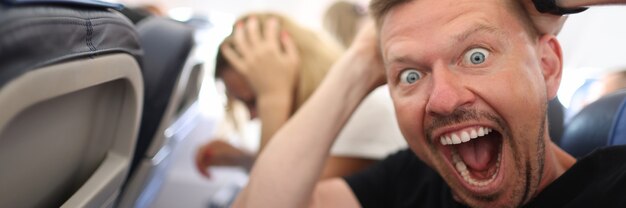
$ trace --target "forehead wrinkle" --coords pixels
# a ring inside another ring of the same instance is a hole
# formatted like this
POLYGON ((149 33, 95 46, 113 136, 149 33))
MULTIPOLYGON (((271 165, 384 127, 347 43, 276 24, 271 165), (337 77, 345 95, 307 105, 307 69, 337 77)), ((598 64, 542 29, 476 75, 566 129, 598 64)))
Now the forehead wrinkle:
POLYGON ((496 27, 493 19, 489 18, 483 13, 472 12, 476 2, 472 2, 472 4, 457 4, 453 6, 465 7, 457 14, 450 16, 443 15, 437 12, 428 16, 433 18, 419 18, 411 19, 411 21, 402 23, 390 24, 392 20, 397 21, 398 16, 405 14, 417 1, 413 1, 407 8, 399 8, 393 9, 384 17, 383 22, 379 31, 379 41, 385 67, 388 68, 394 64, 414 64, 423 63, 419 65, 426 64, 423 55, 431 56, 436 54, 431 52, 419 51, 420 45, 426 44, 430 45, 438 43, 431 41, 434 36, 427 37, 422 44, 416 43, 420 31, 431 30, 441 33, 441 36, 453 31, 448 30, 457 27, 462 31, 455 35, 448 36, 447 41, 440 39, 438 44, 435 48, 441 52, 457 48, 459 44, 479 34, 486 34, 490 37, 496 37, 500 43, 507 43, 507 33, 500 28, 496 27), (409 50, 402 50, 394 49, 396 44, 405 45, 409 44, 411 45, 416 44, 409 50), (433 21, 441 21, 438 26, 432 25, 433 21), (467 28, 468 22, 472 25, 467 28), (389 42, 397 42, 392 44, 389 42))
MULTIPOLYGON (((477 23, 471 27, 461 32, 456 35, 452 36, 451 40, 448 45, 448 48, 453 48, 461 43, 466 41, 473 36, 486 33, 491 34, 495 36, 502 40, 505 36, 504 32, 495 27, 488 24, 481 23, 477 23)), ((398 51, 392 52, 391 51, 388 46, 388 48, 389 61, 385 61, 385 67, 388 68, 393 64, 416 64, 411 56, 419 55, 414 51, 410 55, 403 52, 399 53, 401 54, 394 53, 398 51)))
POLYGON ((486 33, 494 35, 500 38, 505 37, 504 32, 490 25, 481 23, 479 23, 469 29, 454 36, 455 43, 460 43, 465 41, 472 36, 478 34, 482 33, 486 33))
POLYGON ((389 56, 391 57, 390 58, 388 62, 385 62, 385 67, 388 68, 393 64, 405 64, 410 63, 409 59, 406 54, 400 55, 399 56, 394 54, 393 54, 389 56))

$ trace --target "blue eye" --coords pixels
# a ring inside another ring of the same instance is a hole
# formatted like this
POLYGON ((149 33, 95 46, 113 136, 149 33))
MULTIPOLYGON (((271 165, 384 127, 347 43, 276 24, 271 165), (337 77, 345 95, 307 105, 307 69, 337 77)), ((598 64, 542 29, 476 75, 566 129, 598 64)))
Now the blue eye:
POLYGON ((481 48, 475 48, 466 52, 464 56, 464 61, 471 64, 476 65, 484 63, 489 56, 489 54, 490 54, 488 50, 481 48))
POLYGON ((422 78, 422 73, 414 69, 409 69, 404 71, 403 71, 400 76, 400 78, 403 83, 412 84, 416 82, 420 79, 422 78))

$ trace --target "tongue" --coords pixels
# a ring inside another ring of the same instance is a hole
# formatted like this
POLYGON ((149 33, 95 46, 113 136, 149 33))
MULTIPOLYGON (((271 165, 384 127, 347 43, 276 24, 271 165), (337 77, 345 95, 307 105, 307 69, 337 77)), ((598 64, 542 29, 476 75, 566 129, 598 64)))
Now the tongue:
POLYGON ((457 149, 460 156, 466 165, 470 168, 477 171, 484 171, 488 169, 489 163, 492 159, 497 153, 495 140, 491 138, 481 138, 479 139, 475 139, 469 142, 463 143, 457 145, 457 149))

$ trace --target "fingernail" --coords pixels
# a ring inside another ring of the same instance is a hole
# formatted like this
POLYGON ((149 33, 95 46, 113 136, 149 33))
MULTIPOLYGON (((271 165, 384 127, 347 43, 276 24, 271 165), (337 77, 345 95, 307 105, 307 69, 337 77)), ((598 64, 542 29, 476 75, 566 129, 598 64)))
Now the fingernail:
POLYGON ((284 38, 289 38, 289 33, 288 35, 287 31, 283 30, 281 32, 281 37, 284 38))
POLYGON ((243 21, 238 21, 237 23, 236 21, 235 28, 237 29, 241 29, 243 26, 243 21))

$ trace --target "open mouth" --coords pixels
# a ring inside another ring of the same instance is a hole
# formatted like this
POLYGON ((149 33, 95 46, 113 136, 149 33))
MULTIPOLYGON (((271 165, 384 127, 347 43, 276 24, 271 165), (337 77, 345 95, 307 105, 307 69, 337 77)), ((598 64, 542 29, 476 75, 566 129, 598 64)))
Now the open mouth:
POLYGON ((476 190, 486 189, 488 186, 493 185, 498 182, 498 175, 501 165, 503 134, 488 127, 482 126, 474 126, 443 134, 439 138, 443 152, 451 166, 457 171, 457 176, 461 178, 469 188, 476 190))

